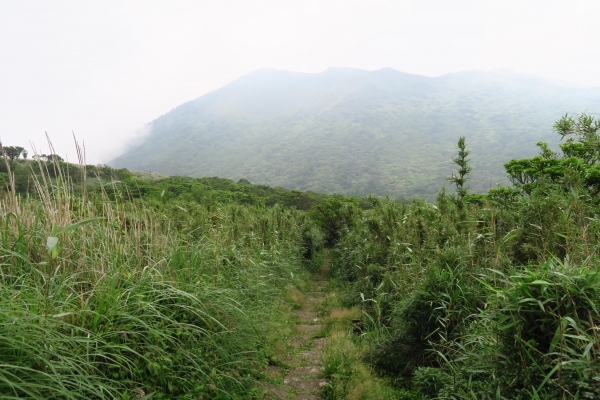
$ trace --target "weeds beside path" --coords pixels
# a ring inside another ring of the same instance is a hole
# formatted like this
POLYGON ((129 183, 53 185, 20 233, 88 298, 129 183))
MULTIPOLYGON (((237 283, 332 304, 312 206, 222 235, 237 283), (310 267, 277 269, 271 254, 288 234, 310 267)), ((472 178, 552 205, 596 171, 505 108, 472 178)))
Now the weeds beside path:
POLYGON ((342 306, 339 294, 327 279, 330 261, 329 250, 325 249, 321 270, 314 274, 305 293, 297 292, 295 298, 297 309, 290 314, 291 327, 275 333, 282 343, 281 352, 274 357, 274 364, 266 368, 265 373, 268 382, 260 383, 266 399, 304 400, 333 399, 377 400, 398 398, 388 384, 374 374, 371 368, 362 361, 362 353, 368 338, 361 335, 363 313, 358 307, 346 308, 342 306))

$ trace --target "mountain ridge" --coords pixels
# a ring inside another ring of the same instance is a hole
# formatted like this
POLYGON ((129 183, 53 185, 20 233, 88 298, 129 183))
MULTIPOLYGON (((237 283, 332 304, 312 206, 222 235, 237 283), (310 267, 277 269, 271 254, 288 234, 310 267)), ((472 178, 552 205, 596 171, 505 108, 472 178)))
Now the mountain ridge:
POLYGON ((458 136, 465 136, 473 158, 473 189, 480 192, 497 182, 504 182, 502 164, 513 158, 527 157, 536 153, 535 143, 541 140, 555 143, 557 138, 551 131, 552 123, 565 113, 600 110, 600 90, 567 88, 525 75, 505 72, 465 71, 430 77, 400 72, 390 68, 368 71, 352 68, 334 67, 317 74, 265 69, 253 71, 218 89, 179 106, 153 121, 150 134, 145 141, 114 160, 111 165, 170 175, 217 176, 294 189, 362 195, 369 193, 399 197, 422 196, 431 200, 452 170, 451 160, 458 136))

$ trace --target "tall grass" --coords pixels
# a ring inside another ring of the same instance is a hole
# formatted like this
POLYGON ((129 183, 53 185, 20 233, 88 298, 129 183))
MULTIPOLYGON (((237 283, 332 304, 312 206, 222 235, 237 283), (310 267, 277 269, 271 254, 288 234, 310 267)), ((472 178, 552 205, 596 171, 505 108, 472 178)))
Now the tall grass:
POLYGON ((14 183, 0 194, 0 398, 76 399, 105 398, 246 398, 250 397, 264 357, 263 334, 275 309, 279 295, 301 270, 307 242, 316 248, 323 242, 318 229, 300 212, 276 206, 262 209, 234 205, 205 207, 196 203, 130 200, 127 192, 120 192, 118 183, 112 183, 111 199, 102 191, 86 193, 84 151, 79 147, 82 188, 75 193, 73 181, 55 162, 56 173, 37 175, 35 196, 21 198, 14 192, 14 183))
POLYGON ((345 286, 347 304, 361 306, 366 314, 365 327, 373 339, 367 359, 383 373, 394 377, 398 386, 413 391, 415 397, 427 398, 512 399, 598 398, 600 385, 599 350, 600 299, 598 271, 600 226, 597 214, 597 200, 585 189, 574 184, 568 191, 557 185, 540 182, 528 196, 502 197, 497 194, 469 203, 468 196, 462 208, 457 205, 461 200, 441 192, 435 205, 417 201, 408 205, 382 200, 357 218, 335 248, 332 269, 345 286))

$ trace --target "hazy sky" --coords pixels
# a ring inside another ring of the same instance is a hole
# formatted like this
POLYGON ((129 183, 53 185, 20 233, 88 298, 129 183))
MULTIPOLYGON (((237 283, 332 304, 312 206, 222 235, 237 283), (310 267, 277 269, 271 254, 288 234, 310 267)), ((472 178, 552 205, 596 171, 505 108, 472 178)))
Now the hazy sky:
POLYGON ((507 68, 565 82, 600 87, 600 25, 597 20, 600 10, 600 1, 459 0, 369 1, 286 0, 268 1, 148 1, 62 1, 0 0, 0 137, 5 145, 27 145, 32 140, 42 152, 47 152, 44 131, 48 132, 59 154, 75 160, 71 130, 86 144, 88 163, 107 162, 143 131, 145 124, 184 102, 198 97, 258 68, 270 68, 319 73, 332 65, 372 70, 389 67, 402 71, 432 76, 469 69, 507 68))

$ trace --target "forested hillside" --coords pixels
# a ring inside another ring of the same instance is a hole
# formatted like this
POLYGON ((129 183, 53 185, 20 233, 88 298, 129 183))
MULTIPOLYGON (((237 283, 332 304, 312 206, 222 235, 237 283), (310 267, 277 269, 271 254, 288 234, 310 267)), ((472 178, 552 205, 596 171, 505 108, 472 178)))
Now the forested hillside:
POLYGON ((177 176, 169 177, 140 172, 131 172, 126 169, 115 169, 105 165, 79 165, 65 162, 59 155, 37 155, 34 160, 27 159, 27 153, 22 146, 4 146, 8 162, 0 164, 0 190, 14 191, 23 196, 36 195, 42 185, 51 185, 58 187, 65 185, 70 186, 75 194, 90 193, 106 195, 112 199, 122 198, 154 200, 165 202, 172 200, 190 201, 208 206, 219 204, 240 204, 256 206, 272 206, 277 204, 303 210, 307 210, 324 201, 329 195, 312 192, 305 192, 252 184, 246 180, 235 182, 229 179, 213 177, 209 178, 194 178, 177 176))
POLYGON ((540 140, 555 142, 550 129, 552 122, 567 112, 600 109, 600 91, 564 88, 535 78, 506 71, 469 71, 432 78, 385 69, 373 72, 344 68, 332 68, 318 75, 260 69, 220 89, 178 107, 150 123, 151 132, 143 143, 114 160, 110 165, 170 175, 213 176, 248 180, 254 183, 319 192, 364 195, 371 193, 396 197, 424 197, 432 201, 450 170, 448 165, 457 136, 467 135, 472 152, 473 178, 471 184, 474 191, 484 192, 497 182, 507 182, 501 165, 511 159, 531 156, 537 153, 534 144, 540 140))

